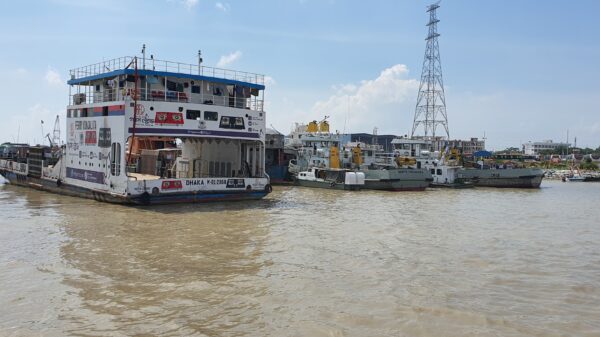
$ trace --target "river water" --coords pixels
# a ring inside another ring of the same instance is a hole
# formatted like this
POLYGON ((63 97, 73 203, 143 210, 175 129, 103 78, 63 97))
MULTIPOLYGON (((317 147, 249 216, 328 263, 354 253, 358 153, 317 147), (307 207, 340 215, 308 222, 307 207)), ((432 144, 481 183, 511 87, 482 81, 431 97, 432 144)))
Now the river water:
POLYGON ((8 185, 0 185, 0 336, 600 336, 600 184, 544 181, 540 190, 495 189, 429 190, 425 192, 393 193, 372 191, 350 192, 278 186, 266 199, 256 202, 135 208, 49 194, 8 185))

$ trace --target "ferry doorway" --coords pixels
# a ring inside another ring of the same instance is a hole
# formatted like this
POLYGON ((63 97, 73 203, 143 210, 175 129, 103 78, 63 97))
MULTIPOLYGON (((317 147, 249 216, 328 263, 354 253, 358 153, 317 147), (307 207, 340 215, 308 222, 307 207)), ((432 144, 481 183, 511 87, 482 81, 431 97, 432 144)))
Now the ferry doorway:
POLYGON ((242 176, 253 177, 265 177, 265 169, 264 165, 265 159, 265 146, 263 142, 257 141, 252 142, 246 142, 242 144, 241 159, 243 164, 242 171, 242 176))

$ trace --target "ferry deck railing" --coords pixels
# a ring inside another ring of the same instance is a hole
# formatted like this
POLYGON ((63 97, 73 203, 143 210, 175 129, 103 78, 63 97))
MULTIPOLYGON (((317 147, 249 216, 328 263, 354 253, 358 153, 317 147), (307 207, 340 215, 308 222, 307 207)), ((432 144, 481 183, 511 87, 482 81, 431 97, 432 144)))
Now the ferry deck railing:
MULTIPOLYGON (((263 100, 256 96, 252 96, 248 98, 242 97, 234 97, 202 93, 198 94, 191 94, 183 92, 145 89, 137 89, 137 99, 141 101, 149 101, 172 102, 203 104, 248 109, 256 111, 263 111, 263 100)), ((101 92, 76 93, 69 98, 69 104, 71 106, 123 101, 134 101, 135 89, 119 88, 105 90, 101 92)))
MULTIPOLYGON (((189 64, 163 60, 138 58, 137 59, 137 67, 141 70, 148 70, 169 72, 193 75, 198 75, 251 83, 259 85, 264 85, 265 81, 265 76, 260 74, 233 70, 213 67, 200 66, 197 64, 189 64)), ((127 68, 134 69, 133 61, 135 57, 125 56, 77 68, 70 70, 70 78, 73 80, 106 73, 127 68)))

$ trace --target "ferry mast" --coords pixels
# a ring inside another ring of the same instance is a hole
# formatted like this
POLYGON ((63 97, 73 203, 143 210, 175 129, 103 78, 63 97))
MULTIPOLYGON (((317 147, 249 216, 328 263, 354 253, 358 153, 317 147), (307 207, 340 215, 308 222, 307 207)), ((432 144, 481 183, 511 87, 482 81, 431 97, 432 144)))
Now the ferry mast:
POLYGON ((434 4, 428 6, 426 11, 430 14, 430 19, 427 25, 429 29, 428 35, 426 39, 426 47, 423 64, 418 96, 415 111, 413 126, 411 134, 411 138, 415 136, 417 130, 422 124, 424 132, 423 135, 425 139, 435 141, 437 127, 442 126, 445 132, 445 136, 449 139, 449 131, 446 110, 446 106, 438 41, 440 35, 437 31, 437 25, 438 21, 436 12, 439 7, 439 1, 434 4))

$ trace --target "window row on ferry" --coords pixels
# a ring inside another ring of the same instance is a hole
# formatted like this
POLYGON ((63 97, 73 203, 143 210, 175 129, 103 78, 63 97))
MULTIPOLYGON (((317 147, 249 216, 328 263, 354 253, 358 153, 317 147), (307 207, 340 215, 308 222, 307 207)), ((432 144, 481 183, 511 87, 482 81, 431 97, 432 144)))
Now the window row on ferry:
MULTIPOLYGON (((201 104, 211 104, 245 109, 262 110, 262 105, 259 96, 260 90, 241 85, 235 85, 178 78, 169 78, 154 76, 140 76, 137 92, 137 100, 179 102, 201 104)), ((133 99, 136 93, 134 76, 119 76, 113 79, 101 79, 78 85, 72 101, 74 105, 115 101, 133 99)))

